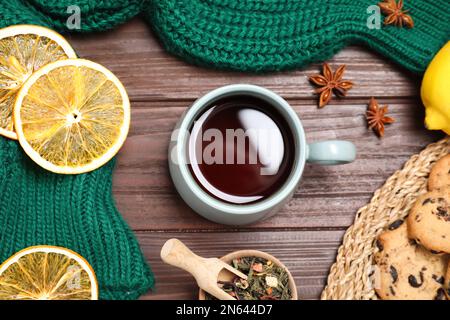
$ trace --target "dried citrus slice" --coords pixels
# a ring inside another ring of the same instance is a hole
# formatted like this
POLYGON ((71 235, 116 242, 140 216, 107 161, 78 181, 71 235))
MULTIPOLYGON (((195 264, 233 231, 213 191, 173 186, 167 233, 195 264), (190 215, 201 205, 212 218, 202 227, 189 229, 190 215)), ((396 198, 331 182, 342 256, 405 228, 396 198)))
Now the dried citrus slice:
POLYGON ((28 79, 30 75, 43 66, 51 62, 63 59, 72 58, 76 58, 76 54, 70 45, 61 35, 47 28, 31 25, 18 25, 0 29, 0 134, 13 139, 18 139, 14 130, 12 117, 13 111, 13 107, 16 96, 23 83, 28 79))
POLYGON ((78 254, 65 248, 49 246, 37 246, 27 248, 17 253, 5 261, 0 267, 0 300, 98 300, 98 286, 95 274, 92 268, 86 260, 78 254))
POLYGON ((37 164, 50 171, 63 174, 77 174, 91 171, 101 166, 111 159, 119 150, 123 144, 128 133, 130 120, 130 103, 125 89, 119 80, 109 70, 98 64, 84 59, 69 59, 54 62, 43 67, 29 78, 18 93, 14 109, 14 122, 19 141, 24 150, 37 164))

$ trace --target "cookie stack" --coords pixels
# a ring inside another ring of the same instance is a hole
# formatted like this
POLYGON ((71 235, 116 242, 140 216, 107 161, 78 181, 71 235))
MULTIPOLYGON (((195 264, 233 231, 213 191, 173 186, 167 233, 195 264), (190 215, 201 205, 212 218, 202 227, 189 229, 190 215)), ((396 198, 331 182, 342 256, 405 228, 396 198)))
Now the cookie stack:
POLYGON ((419 197, 406 220, 399 220, 394 222, 379 236, 376 243, 378 250, 374 257, 377 268, 375 273, 374 284, 375 290, 380 299, 391 300, 445 300, 450 299, 450 267, 449 263, 450 253, 450 155, 446 155, 435 164, 430 174, 428 186, 429 192, 419 197))

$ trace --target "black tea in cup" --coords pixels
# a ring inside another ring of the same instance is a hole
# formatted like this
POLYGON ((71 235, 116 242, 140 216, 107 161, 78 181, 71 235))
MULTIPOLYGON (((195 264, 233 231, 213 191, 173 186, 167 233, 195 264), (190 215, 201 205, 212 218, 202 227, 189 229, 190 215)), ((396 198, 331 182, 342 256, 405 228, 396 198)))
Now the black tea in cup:
POLYGON ((188 149, 190 170, 197 183, 209 194, 215 198, 231 204, 246 204, 258 202, 268 198, 275 193, 285 184, 292 170, 295 154, 295 145, 293 135, 288 123, 275 107, 263 99, 245 95, 236 95, 220 99, 209 106, 198 117, 191 129, 188 149))

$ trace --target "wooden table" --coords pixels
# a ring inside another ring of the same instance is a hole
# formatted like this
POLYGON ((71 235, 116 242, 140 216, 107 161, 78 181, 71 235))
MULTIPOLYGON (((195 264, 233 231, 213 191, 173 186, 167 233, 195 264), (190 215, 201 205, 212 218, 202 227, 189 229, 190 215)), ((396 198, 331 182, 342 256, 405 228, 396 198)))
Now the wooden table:
POLYGON ((192 277, 184 272, 164 264, 159 257, 160 248, 167 239, 177 236, 199 254, 208 257, 220 256, 237 249, 259 249, 273 254, 286 264, 296 279, 300 299, 318 299, 324 286, 329 269, 334 260, 344 232, 351 225, 357 210, 369 201, 374 191, 412 155, 443 135, 425 130, 423 124, 424 112, 419 98, 420 78, 398 67, 384 58, 362 47, 350 47, 337 54, 330 62, 332 67, 343 64, 348 65, 345 77, 356 84, 346 99, 336 99, 324 109, 317 109, 317 99, 307 77, 319 71, 320 64, 311 65, 304 70, 266 75, 252 75, 211 70, 190 65, 166 53, 148 26, 137 18, 113 32, 69 37, 80 56, 101 63, 111 70, 123 81, 132 101, 132 124, 128 139, 120 154, 114 177, 114 194, 118 208, 135 233, 145 255, 155 274, 157 283, 156 292, 145 295, 143 299, 196 299, 197 289, 192 277), (306 166, 303 179, 293 199, 274 218, 242 228, 233 228, 212 223, 195 214, 180 198, 173 187, 168 171, 167 152, 171 131, 182 113, 197 98, 213 88, 234 83, 251 83, 267 87, 287 99, 302 120, 309 142, 330 139, 346 139, 354 142, 358 149, 358 158, 353 164, 335 167, 306 166), (396 119, 396 123, 387 127, 385 138, 381 140, 367 130, 365 114, 370 96, 375 96, 380 103, 389 105, 390 115, 396 119))

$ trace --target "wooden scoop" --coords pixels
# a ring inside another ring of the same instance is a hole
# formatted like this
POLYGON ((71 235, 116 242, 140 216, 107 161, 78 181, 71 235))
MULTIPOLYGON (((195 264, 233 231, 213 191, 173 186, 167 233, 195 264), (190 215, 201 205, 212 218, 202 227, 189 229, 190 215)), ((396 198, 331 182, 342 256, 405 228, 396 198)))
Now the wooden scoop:
POLYGON ((218 286, 218 281, 223 281, 230 282, 237 276, 246 280, 247 276, 224 262, 217 258, 204 258, 195 254, 178 239, 169 239, 164 245, 161 250, 161 259, 168 264, 178 267, 192 274, 196 280, 199 287, 218 299, 223 300, 234 300, 236 299, 227 293, 218 286))

